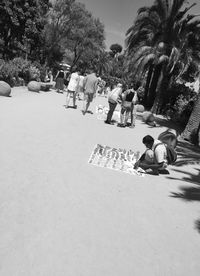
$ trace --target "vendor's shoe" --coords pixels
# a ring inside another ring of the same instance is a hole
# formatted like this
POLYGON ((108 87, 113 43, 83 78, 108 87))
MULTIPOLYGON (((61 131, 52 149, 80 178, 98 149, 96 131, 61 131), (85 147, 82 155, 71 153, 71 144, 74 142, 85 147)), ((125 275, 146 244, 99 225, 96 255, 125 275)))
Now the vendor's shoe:
POLYGON ((159 170, 159 174, 169 175, 171 173, 166 169, 162 169, 164 170, 159 170))
POLYGON ((159 174, 158 170, 147 169, 144 171, 148 174, 153 175, 159 175, 159 174))
POLYGON ((135 125, 130 125, 129 128, 133 129, 134 127, 135 129, 135 125))

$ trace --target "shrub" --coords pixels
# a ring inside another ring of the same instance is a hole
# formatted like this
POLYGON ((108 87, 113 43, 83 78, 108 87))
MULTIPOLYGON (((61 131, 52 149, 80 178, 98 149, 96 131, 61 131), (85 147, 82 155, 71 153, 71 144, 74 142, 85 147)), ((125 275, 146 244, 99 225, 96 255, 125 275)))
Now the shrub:
POLYGON ((12 61, 6 62, 3 60, 1 60, 0 63, 0 80, 7 82, 11 87, 14 86, 15 82, 16 79, 18 75, 18 71, 16 66, 14 65, 12 61))
POLYGON ((193 109, 194 104, 195 100, 196 102, 197 94, 194 94, 189 100, 187 96, 182 95, 178 96, 178 97, 174 105, 174 113, 171 119, 175 122, 177 123, 177 122, 183 126, 185 126, 187 123, 193 109))
POLYGON ((26 60, 20 57, 16 58, 12 60, 7 62, 3 60, 0 59, 0 80, 2 80, 8 83, 12 86, 22 85, 24 79, 25 84, 27 84, 32 80, 40 81, 41 79, 43 82, 46 75, 47 68, 46 67, 41 65, 37 62, 31 63, 31 61, 26 60))
POLYGON ((189 87, 187 87, 182 83, 173 83, 171 87, 166 91, 167 100, 164 101, 164 103, 162 111, 163 115, 165 115, 173 121, 183 126, 187 124, 189 117, 193 108, 193 104, 195 100, 197 95, 195 91, 189 87))
POLYGON ((23 79, 27 85, 28 81, 29 83, 30 77, 29 70, 31 63, 31 62, 20 57, 13 59, 13 64, 17 67, 18 73, 18 77, 23 79))
POLYGON ((32 65, 30 65, 29 70, 29 78, 30 82, 31 80, 40 81, 40 71, 36 66, 32 65))

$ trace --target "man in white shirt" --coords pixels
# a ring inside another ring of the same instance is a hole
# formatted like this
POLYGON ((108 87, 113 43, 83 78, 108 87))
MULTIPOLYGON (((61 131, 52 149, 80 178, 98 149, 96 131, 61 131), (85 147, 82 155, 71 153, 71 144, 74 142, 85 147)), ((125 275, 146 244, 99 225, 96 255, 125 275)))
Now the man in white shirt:
POLYGON ((77 89, 77 96, 78 100, 81 100, 82 95, 84 91, 83 92, 84 82, 84 78, 86 78, 82 75, 79 76, 79 81, 77 89))
POLYGON ((166 169, 168 164, 167 161, 167 151, 165 146, 162 142, 158 140, 154 140, 153 136, 148 135, 144 137, 142 141, 144 145, 145 145, 147 149, 145 152, 135 165, 135 169, 139 167, 140 167, 148 172, 155 174, 160 174, 158 173, 166 169))
POLYGON ((73 99, 73 108, 77 108, 76 103, 76 95, 79 82, 79 76, 80 72, 78 71, 75 72, 71 74, 71 75, 67 89, 66 102, 66 107, 67 109, 70 101, 70 97, 72 93, 73 99))

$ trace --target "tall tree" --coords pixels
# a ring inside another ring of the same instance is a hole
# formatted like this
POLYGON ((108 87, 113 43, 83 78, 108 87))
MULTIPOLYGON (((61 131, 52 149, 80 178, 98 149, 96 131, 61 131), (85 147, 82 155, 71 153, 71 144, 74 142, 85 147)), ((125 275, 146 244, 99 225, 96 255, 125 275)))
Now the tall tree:
POLYGON ((128 53, 132 59, 132 63, 137 71, 140 70, 142 75, 146 69, 148 72, 146 94, 150 94, 149 101, 151 106, 154 102, 153 111, 158 113, 162 105, 163 95, 164 91, 166 91, 170 79, 176 71, 180 74, 184 73, 186 69, 189 65, 193 58, 200 60, 199 51, 200 53, 199 39, 200 21, 195 19, 195 15, 189 15, 188 12, 194 4, 184 8, 187 1, 183 0, 155 0, 153 6, 139 9, 137 18, 133 26, 131 26, 127 32, 127 45, 128 53))
MULTIPOLYGON (((106 47, 104 43, 105 39, 104 30, 104 26, 99 19, 94 18, 91 13, 86 10, 85 5, 78 3, 74 3, 71 11, 73 15, 73 23, 68 37, 65 43, 65 47, 70 49, 74 54, 74 58, 72 62, 72 69, 84 55, 84 51, 88 52, 93 53, 101 51, 106 47)), ((96 57, 93 55, 92 59, 96 57)))
POLYGON ((199 147, 200 145, 200 90, 198 93, 198 96, 188 122, 185 128, 185 129, 181 135, 182 138, 186 140, 190 141, 194 143, 198 143, 199 147))
POLYGON ((2 0, 0 3, 0 36, 2 44, 0 51, 4 59, 10 59, 23 53, 28 53, 33 50, 33 44, 35 48, 39 44, 43 28, 45 23, 44 16, 47 11, 49 7, 49 1, 35 0, 2 0))
POLYGON ((76 0, 54 0, 52 6, 49 11, 48 16, 48 22, 45 27, 45 47, 46 61, 47 65, 51 67, 55 65, 57 62, 61 62, 64 56, 65 52, 65 47, 63 46, 64 42, 68 37, 73 23, 72 13, 71 10, 72 10, 72 6, 75 1, 76 0))
POLYGON ((78 63, 86 50, 91 53, 92 49, 96 51, 105 47, 104 44, 105 37, 104 36, 104 26, 99 20, 94 18, 91 13, 86 10, 85 5, 79 3, 74 0, 59 0, 55 1, 51 10, 49 13, 49 21, 46 27, 46 32, 47 50, 48 54, 47 56, 49 65, 54 59, 55 53, 55 48, 57 49, 57 53, 60 53, 59 57, 62 59, 67 54, 65 53, 70 53, 70 57, 72 68, 78 63))
POLYGON ((116 43, 114 45, 113 43, 110 47, 111 52, 113 57, 119 57, 117 56, 121 53, 123 48, 120 44, 116 43))

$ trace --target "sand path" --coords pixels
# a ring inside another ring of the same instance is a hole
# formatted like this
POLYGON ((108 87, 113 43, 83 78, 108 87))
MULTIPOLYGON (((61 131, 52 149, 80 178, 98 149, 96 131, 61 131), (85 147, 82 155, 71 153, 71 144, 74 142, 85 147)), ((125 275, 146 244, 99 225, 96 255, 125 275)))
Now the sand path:
MULTIPOLYGON (((54 92, 32 93, 23 88, 14 88, 10 98, 0 97, 0 252, 0 275, 5 276, 138 276, 198 276, 200 269, 200 233, 194 228, 195 222, 200 216, 200 207, 199 202, 194 201, 187 203, 179 199, 169 196, 174 192, 180 192, 179 186, 196 187, 193 183, 184 182, 183 178, 188 171, 197 178, 197 165, 184 165, 177 170, 170 167, 170 176, 178 180, 170 180, 166 175, 156 176, 147 176, 143 178, 88 165, 87 161, 95 144, 99 143, 111 146, 143 151, 141 140, 144 135, 149 134, 155 137, 165 128, 150 128, 138 120, 137 127, 133 130, 128 128, 124 129, 106 125, 94 115, 83 116, 80 111, 82 102, 78 102, 78 110, 64 108, 65 96, 54 92)), ((98 98, 93 106, 98 103, 106 103, 106 99, 98 98)))

